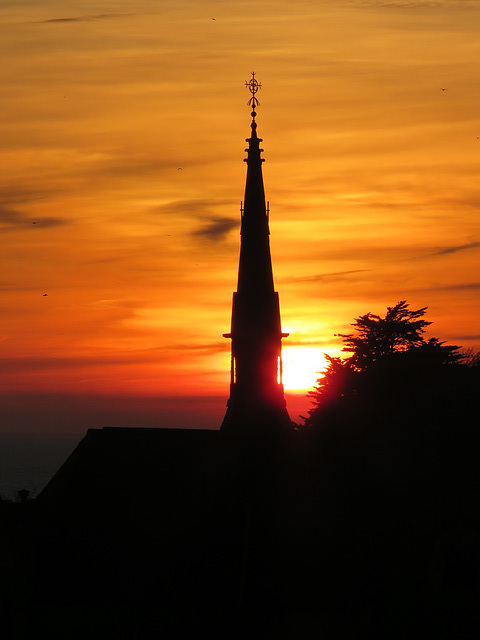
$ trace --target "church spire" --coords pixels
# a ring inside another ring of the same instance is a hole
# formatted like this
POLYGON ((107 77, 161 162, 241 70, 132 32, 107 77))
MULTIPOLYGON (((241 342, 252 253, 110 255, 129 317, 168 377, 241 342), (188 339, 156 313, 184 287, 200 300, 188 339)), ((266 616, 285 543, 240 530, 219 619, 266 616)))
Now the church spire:
POLYGON ((241 240, 237 291, 233 295, 231 333, 223 335, 232 340, 230 397, 227 406, 227 410, 221 429, 239 432, 248 432, 266 429, 291 427, 291 423, 286 409, 282 379, 281 339, 287 335, 281 332, 281 326, 278 293, 274 289, 273 275, 269 241, 269 212, 266 205, 262 170, 261 145, 262 139, 257 137, 256 109, 259 104, 257 94, 261 86, 252 72, 252 79, 245 83, 252 95, 247 104, 252 107, 251 137, 246 140, 249 144, 247 150, 247 172, 244 203, 241 213, 241 240))

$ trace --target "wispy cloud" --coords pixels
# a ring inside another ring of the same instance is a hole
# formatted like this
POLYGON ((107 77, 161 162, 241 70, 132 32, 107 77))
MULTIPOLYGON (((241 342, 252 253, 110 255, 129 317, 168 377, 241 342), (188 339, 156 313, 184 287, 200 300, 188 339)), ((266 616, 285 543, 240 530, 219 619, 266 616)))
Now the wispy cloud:
MULTIPOLYGON (((416 192, 412 190, 405 191, 399 190, 395 191, 388 186, 375 185, 375 190, 366 191, 342 198, 342 202, 352 207, 384 210, 391 209, 401 210, 430 211, 437 209, 452 211, 480 211, 480 193, 476 192, 455 196, 448 194, 427 194, 421 191, 416 192)), ((348 185, 344 184, 343 190, 348 193, 348 185)))
POLYGON ((238 221, 225 217, 213 217, 206 225, 192 233, 193 237, 202 238, 212 241, 217 242, 224 240, 225 238, 231 230, 238 227, 238 221))
POLYGON ((280 280, 284 283, 314 283, 325 280, 335 281, 338 280, 344 280, 348 275, 365 272, 372 271, 369 269, 357 269, 355 270, 350 270, 326 273, 322 274, 317 274, 309 276, 293 277, 288 277, 280 280))
POLYGON ((0 204, 12 206, 20 204, 43 200, 55 193, 59 193, 51 189, 49 190, 44 190, 22 185, 11 184, 2 187, 0 191, 0 204))
POLYGON ((127 366, 133 363, 156 363, 170 360, 172 356, 167 353, 165 349, 157 348, 130 353, 126 354, 122 353, 103 353, 96 356, 81 356, 49 357, 47 356, 6 358, 2 359, 2 370, 3 374, 14 374, 29 371, 29 372, 40 371, 51 371, 61 369, 70 369, 78 367, 88 368, 92 367, 127 366))
POLYGON ((467 243, 460 245, 456 245, 441 247, 435 251, 429 256, 439 256, 452 254, 468 250, 475 249, 480 247, 480 241, 476 241, 474 242, 467 243))
POLYGON ((0 231, 25 229, 34 226, 42 228, 49 228, 67 224, 65 219, 53 216, 46 216, 40 215, 36 217, 26 213, 23 209, 24 205, 45 199, 50 193, 27 188, 13 186, 3 188, 0 192, 0 231))
POLYGON ((476 291, 480 290, 480 283, 476 282, 472 282, 470 283, 460 283, 445 285, 434 287, 430 287, 429 290, 446 291, 476 291))
POLYGON ((33 217, 28 215, 21 211, 5 206, 0 203, 0 231, 25 229, 34 226, 41 228, 48 228, 60 226, 66 223, 67 220, 52 216, 45 216, 33 217))
POLYGON ((229 232, 235 228, 239 229, 239 221, 229 217, 215 214, 213 209, 226 206, 231 206, 234 201, 226 200, 188 199, 190 200, 178 200, 156 207, 152 210, 155 215, 170 216, 180 219, 187 219, 201 222, 201 226, 190 232, 191 236, 197 239, 202 239, 214 242, 219 242, 225 239, 229 232))
POLYGON ((464 9, 478 8, 478 0, 344 0, 343 4, 353 5, 358 7, 387 9, 391 8, 408 9, 430 9, 447 8, 464 9))
POLYGON ((37 21, 33 24, 44 24, 73 23, 94 21, 99 20, 120 18, 138 15, 134 13, 112 13, 110 14, 87 15, 68 17, 64 17, 48 19, 40 21, 37 21))
POLYGON ((167 172, 170 176, 175 172, 177 172, 181 162, 172 158, 165 159, 154 155, 133 155, 128 152, 117 151, 116 156, 107 156, 93 163, 90 170, 91 174, 97 177, 116 178, 121 178, 130 177, 135 178, 143 176, 158 175, 163 172, 167 172))
POLYGON ((158 206, 153 209, 153 213, 158 214, 170 214, 184 217, 205 219, 207 220, 212 219, 212 209, 216 206, 231 205, 234 200, 218 200, 214 201, 207 199, 196 199, 192 198, 187 200, 177 200, 158 206))
POLYGON ((222 342, 218 342, 201 344, 195 343, 187 343, 183 344, 169 345, 168 349, 178 351, 196 352, 200 352, 203 354, 213 354, 222 353, 229 350, 230 348, 229 342, 225 340, 222 342))
POLYGON ((288 337, 288 341, 285 340, 284 347, 313 347, 317 348, 326 349, 331 346, 331 338, 329 337, 314 339, 306 339, 297 333, 293 333, 288 337))
POLYGON ((113 366, 129 366, 133 364, 145 364, 158 363, 167 364, 173 360, 177 363, 183 358, 190 360, 195 357, 222 353, 229 350, 229 342, 199 343, 170 344, 166 347, 162 346, 123 353, 102 352, 97 355, 61 356, 18 357, 2 358, 2 373, 11 375, 26 372, 52 371, 64 369, 108 367, 113 366), (179 357, 178 353, 183 354, 179 357))

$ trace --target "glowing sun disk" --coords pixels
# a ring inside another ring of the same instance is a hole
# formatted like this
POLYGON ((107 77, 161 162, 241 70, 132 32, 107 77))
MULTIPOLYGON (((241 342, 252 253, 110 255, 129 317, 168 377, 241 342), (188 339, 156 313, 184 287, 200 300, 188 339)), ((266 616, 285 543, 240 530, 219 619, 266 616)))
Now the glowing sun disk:
POLYGON ((283 382, 285 390, 307 390, 311 388, 315 385, 316 381, 322 374, 322 372, 327 363, 321 349, 314 347, 286 347, 282 350, 283 370, 283 382))

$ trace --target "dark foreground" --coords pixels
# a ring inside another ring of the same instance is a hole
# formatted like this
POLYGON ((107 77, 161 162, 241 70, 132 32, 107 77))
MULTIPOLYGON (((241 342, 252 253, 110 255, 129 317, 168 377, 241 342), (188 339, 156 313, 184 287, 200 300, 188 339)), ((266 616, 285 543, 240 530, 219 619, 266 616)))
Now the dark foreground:
POLYGON ((340 435, 299 431, 276 437, 240 438, 221 432, 193 430, 117 429, 91 430, 36 501, 21 505, 1 503, 0 593, 2 636, 9 640, 53 638, 114 640, 194 637, 306 639, 321 638, 477 638, 480 630, 480 541, 478 440, 471 431, 460 436, 340 435))

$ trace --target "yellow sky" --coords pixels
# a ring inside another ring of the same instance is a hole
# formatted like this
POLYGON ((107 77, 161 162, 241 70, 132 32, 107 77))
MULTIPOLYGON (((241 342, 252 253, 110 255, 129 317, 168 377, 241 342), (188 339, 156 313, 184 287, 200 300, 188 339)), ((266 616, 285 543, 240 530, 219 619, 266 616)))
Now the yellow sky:
MULTIPOLYGON (((214 426, 224 412, 229 380, 229 342, 220 336, 229 329, 232 293, 236 286, 239 243, 239 208, 245 181, 244 149, 250 121, 245 83, 254 69, 261 84, 258 133, 264 140, 264 179, 270 207, 272 256, 283 321, 285 358, 295 362, 294 347, 317 347, 320 368, 322 350, 335 355, 341 345, 334 334, 347 331, 353 318, 369 311, 380 313, 403 298, 414 308, 428 305, 432 336, 466 347, 479 348, 480 160, 480 8, 477 1, 362 1, 142 1, 88 2, 47 0, 40 2, 3 2, 0 11, 1 146, 0 233, 1 242, 0 303, 1 382, 4 395, 14 393, 17 399, 40 395, 131 398, 184 396, 195 413, 195 396, 219 397, 218 409, 204 408, 204 426, 214 426)), ((149 424, 168 426, 175 402, 162 418, 143 418, 149 424)), ((91 405, 88 426, 95 426, 95 405, 91 405)))

